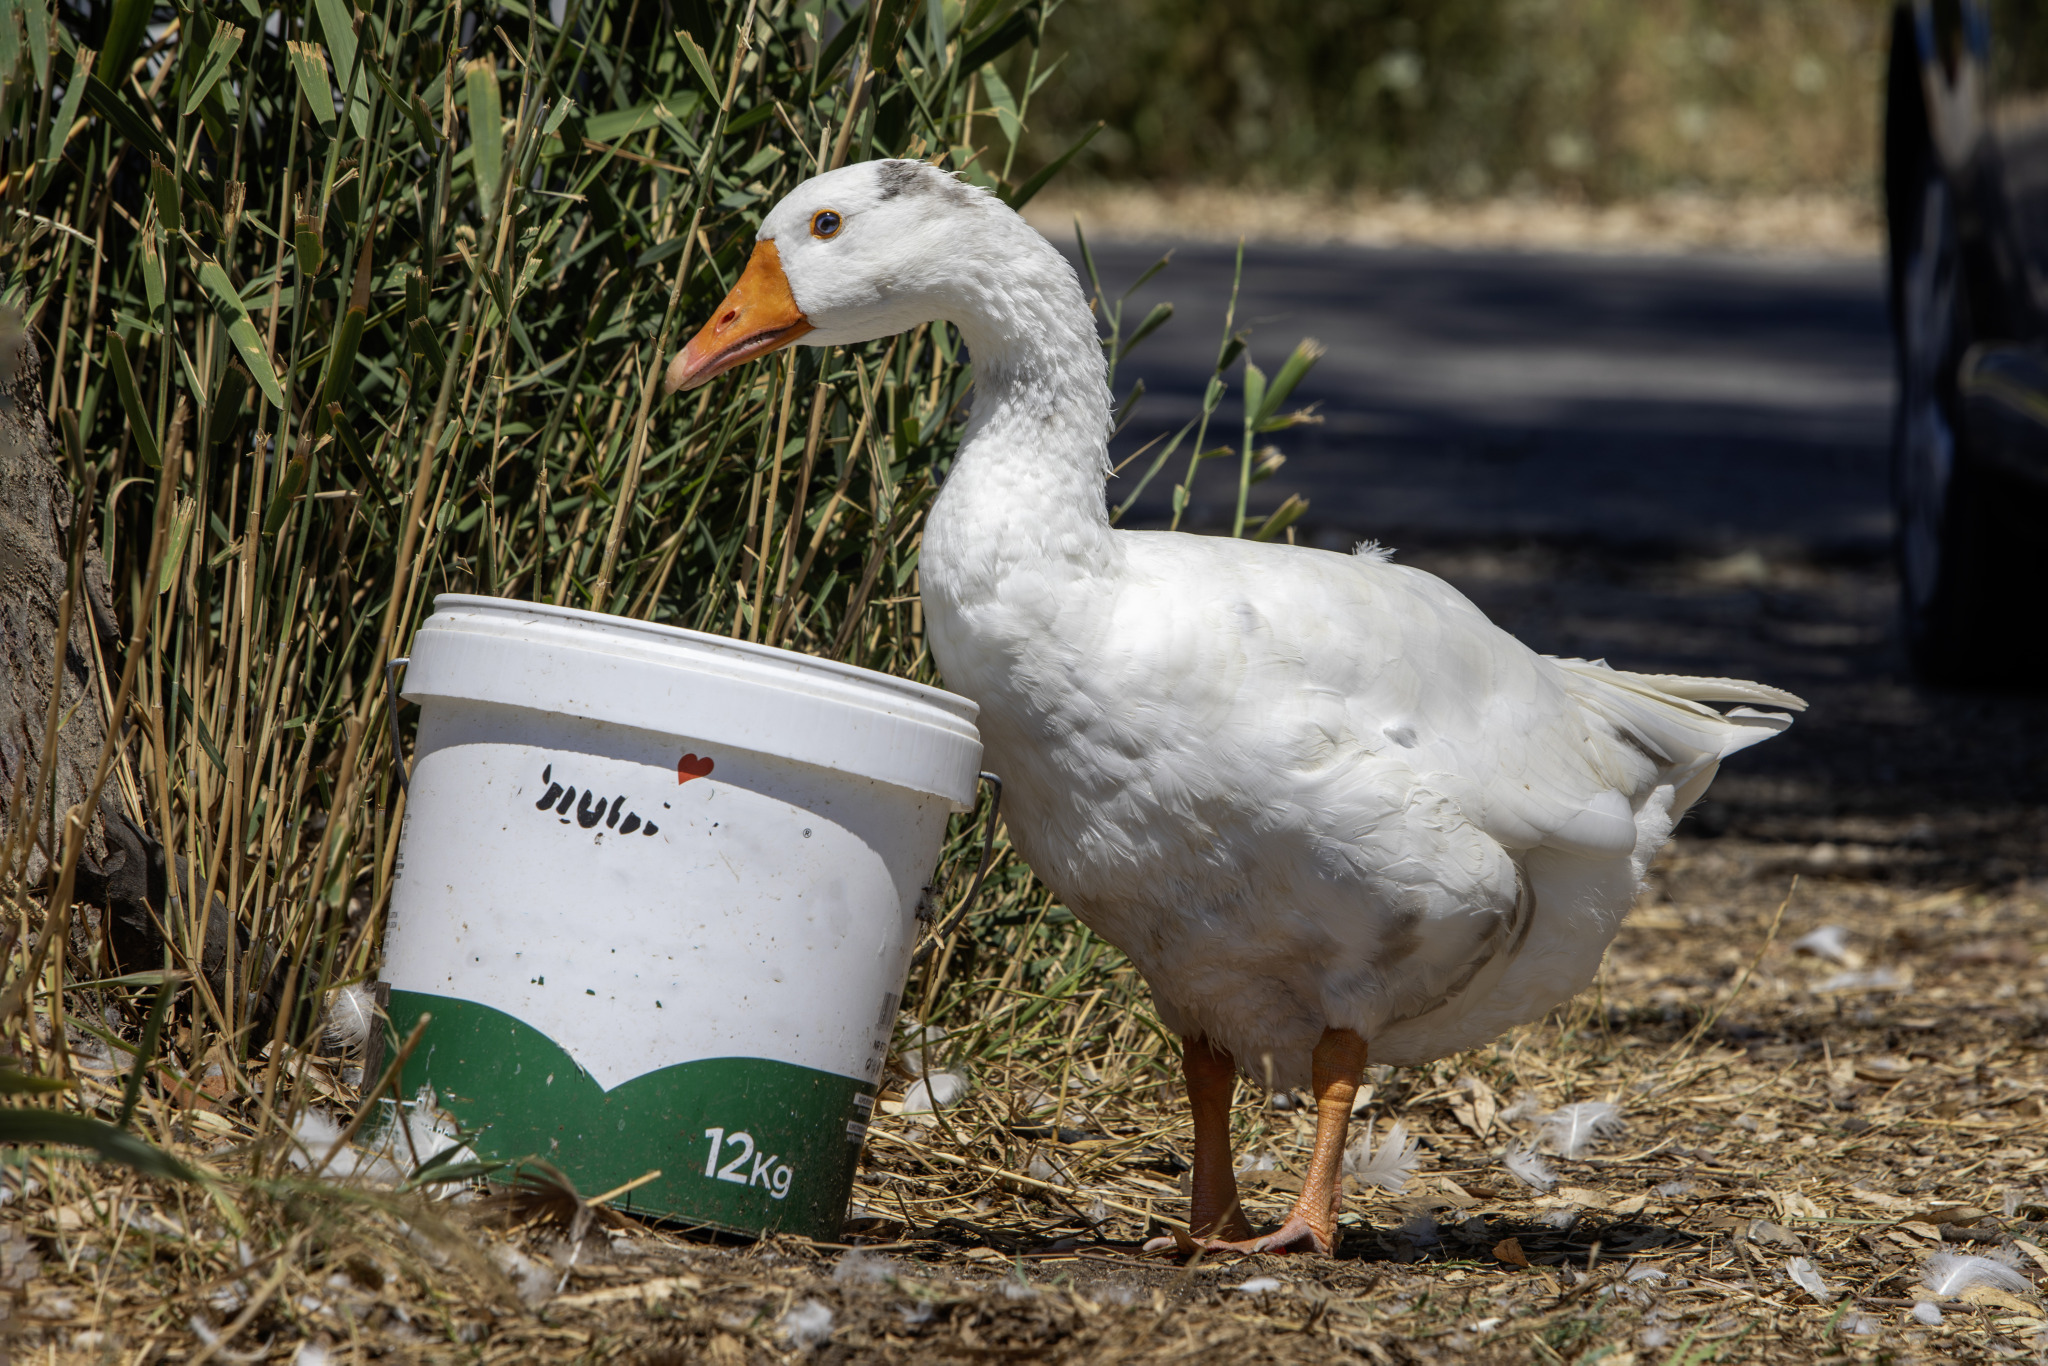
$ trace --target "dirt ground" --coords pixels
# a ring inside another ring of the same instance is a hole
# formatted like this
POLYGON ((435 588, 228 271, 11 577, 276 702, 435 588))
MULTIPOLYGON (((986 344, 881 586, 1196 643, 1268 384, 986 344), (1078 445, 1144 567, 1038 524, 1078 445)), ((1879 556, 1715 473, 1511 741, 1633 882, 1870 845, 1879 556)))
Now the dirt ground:
MULTIPOLYGON (((29 1193, 12 1177, 0 1285, 16 1288, 14 1351, 22 1362, 282 1361, 961 1362, 1570 1362, 1588 1366, 1696 1366, 1709 1362, 1976 1362, 2048 1360, 2048 816, 2048 707, 2041 699, 1933 693, 1904 680, 1890 624, 1892 583, 1882 562, 1669 561, 1586 549, 1410 549, 1402 558, 1447 575, 1536 647, 1640 668, 1753 676, 1799 691, 1814 707, 1789 733, 1736 759, 1663 857, 1594 989, 1557 1016, 1486 1048, 1416 1071, 1376 1070, 1358 1122, 1401 1123, 1422 1146, 1403 1192, 1353 1191, 1337 1257, 1235 1259, 1183 1267, 1136 1250, 1158 1216, 1184 1218, 1185 1121, 1173 1091, 1092 1095, 1082 1072, 1058 1136, 983 1087, 940 1128, 900 1115, 877 1117, 846 1246, 721 1244, 644 1226, 489 1220, 482 1206, 426 1208, 271 1188, 273 1242, 226 1253, 189 1246, 214 1212, 198 1196, 132 1182, 113 1191, 36 1164, 29 1193), (1587 1100, 1613 1102, 1624 1125, 1577 1159, 1545 1155, 1555 1180, 1540 1191, 1506 1169, 1503 1153, 1537 1134, 1532 1114, 1587 1100)), ((1308 1117, 1243 1093, 1239 1121, 1253 1217, 1277 1222, 1307 1151, 1308 1117)))

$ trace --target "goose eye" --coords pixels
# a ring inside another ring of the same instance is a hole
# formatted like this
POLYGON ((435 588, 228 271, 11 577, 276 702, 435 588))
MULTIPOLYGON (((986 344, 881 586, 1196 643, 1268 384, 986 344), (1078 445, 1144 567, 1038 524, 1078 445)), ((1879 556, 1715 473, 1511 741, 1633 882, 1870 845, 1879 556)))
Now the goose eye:
POLYGON ((813 236, 822 239, 829 239, 839 231, 842 223, 841 217, 836 211, 822 210, 813 215, 810 226, 813 236))

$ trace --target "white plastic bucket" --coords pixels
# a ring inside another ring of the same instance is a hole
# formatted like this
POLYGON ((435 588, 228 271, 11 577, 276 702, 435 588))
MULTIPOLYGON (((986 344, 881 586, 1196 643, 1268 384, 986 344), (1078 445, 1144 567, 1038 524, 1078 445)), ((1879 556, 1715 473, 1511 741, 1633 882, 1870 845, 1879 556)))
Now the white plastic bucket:
POLYGON ((421 708, 385 951, 391 1029, 402 1039, 423 1012, 434 1018, 403 1072, 401 1096, 432 1086, 439 1105, 481 1133, 473 1145, 482 1156, 547 1158, 593 1195, 661 1170, 626 1198, 631 1207, 740 1231, 837 1236, 948 813, 972 807, 981 752, 973 703, 937 689, 776 649, 591 612, 447 594, 414 638, 403 694, 421 708))

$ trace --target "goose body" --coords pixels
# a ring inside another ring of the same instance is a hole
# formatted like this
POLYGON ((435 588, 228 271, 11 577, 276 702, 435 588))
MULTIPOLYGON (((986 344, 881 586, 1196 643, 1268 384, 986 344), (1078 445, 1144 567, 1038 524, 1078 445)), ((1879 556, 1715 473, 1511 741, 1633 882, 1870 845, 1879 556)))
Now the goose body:
POLYGON ((1330 1244, 1343 1119, 1363 1059, 1415 1064, 1484 1042, 1566 1000, 1590 981, 1654 854, 1727 756, 1784 728, 1799 699, 1752 682, 1639 675, 1531 652, 1443 581, 1385 557, 1109 526, 1104 493, 1110 402, 1094 320, 1069 263, 999 200, 918 162, 870 162, 802 184, 767 216, 748 275, 670 370, 671 384, 690 384, 786 341, 854 342, 942 319, 960 330, 975 364, 976 400, 957 462, 926 522, 919 565, 928 636, 947 686, 977 701, 987 764, 1004 777, 1007 822, 1017 849, 1077 916, 1134 960, 1153 990, 1164 1021, 1184 1037, 1196 1118, 1196 1226, 1262 1250, 1330 1244), (1273 1086, 1314 1086, 1335 1148, 1321 1141, 1295 1217, 1276 1236, 1252 1241, 1215 1155, 1215 1098, 1233 1067, 1273 1086))

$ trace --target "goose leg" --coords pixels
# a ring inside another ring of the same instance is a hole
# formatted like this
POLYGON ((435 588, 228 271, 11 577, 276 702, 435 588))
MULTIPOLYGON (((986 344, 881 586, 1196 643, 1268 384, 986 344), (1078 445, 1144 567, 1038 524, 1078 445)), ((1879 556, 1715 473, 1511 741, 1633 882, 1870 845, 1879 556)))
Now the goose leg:
POLYGON ((1192 1253, 1198 1240, 1206 1245, 1214 1240, 1246 1240, 1253 1234, 1241 1210, 1233 1170, 1228 1120, 1236 1082, 1236 1065, 1231 1055, 1198 1036, 1184 1038, 1183 1067, 1193 1119, 1194 1139, 1190 1225, 1194 1237, 1158 1238, 1147 1244, 1147 1251, 1174 1250, 1192 1253))
POLYGON ((1231 1055, 1198 1037, 1185 1040, 1183 1062, 1193 1119, 1194 1141, 1190 1227, 1196 1238, 1242 1239, 1251 1236, 1251 1229, 1241 1210, 1234 1174, 1229 1129, 1230 1110, 1236 1083, 1236 1065, 1231 1055))
POLYGON ((1327 1029, 1313 1052, 1312 1081, 1318 1108, 1316 1140, 1305 1179, 1290 1215, 1280 1228, 1263 1237, 1212 1241, 1206 1244, 1212 1249, 1260 1253, 1307 1251, 1328 1254, 1336 1247, 1336 1217, 1341 1199, 1341 1167, 1350 1110, 1367 1061, 1367 1042, 1351 1030, 1327 1029))

